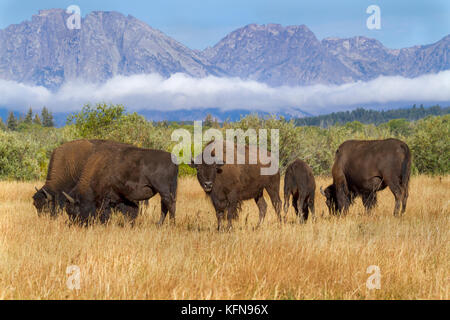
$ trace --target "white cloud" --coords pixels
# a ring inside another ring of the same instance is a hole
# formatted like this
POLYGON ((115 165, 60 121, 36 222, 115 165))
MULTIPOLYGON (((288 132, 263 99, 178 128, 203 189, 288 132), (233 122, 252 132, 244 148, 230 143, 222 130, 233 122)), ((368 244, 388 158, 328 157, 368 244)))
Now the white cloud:
POLYGON ((217 108, 224 110, 239 109, 258 110, 270 112, 287 111, 294 109, 300 109, 313 114, 346 109, 356 106, 372 104, 386 104, 400 102, 450 102, 450 69, 436 74, 431 74, 412 79, 397 76, 391 77, 381 77, 368 82, 358 82, 341 85, 318 85, 299 87, 290 87, 286 86, 274 88, 259 82, 234 78, 219 78, 210 76, 202 79, 192 78, 183 74, 176 74, 167 79, 155 74, 129 76, 117 76, 103 84, 92 84, 80 81, 66 83, 56 93, 42 87, 26 85, 11 81, 0 80, 0 105, 16 110, 24 111, 30 106, 37 109, 45 105, 55 112, 63 112, 79 110, 85 103, 105 102, 125 105, 128 110, 148 110, 171 111, 182 109, 217 108))

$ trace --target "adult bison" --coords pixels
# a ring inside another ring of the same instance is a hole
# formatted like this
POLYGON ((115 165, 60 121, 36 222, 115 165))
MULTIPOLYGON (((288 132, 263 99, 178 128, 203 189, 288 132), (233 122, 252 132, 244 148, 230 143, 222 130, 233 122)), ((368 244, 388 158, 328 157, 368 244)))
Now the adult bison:
POLYGON ((331 214, 346 212, 351 204, 357 196, 361 196, 366 210, 371 210, 376 204, 377 198, 375 193, 389 187, 395 198, 394 216, 398 215, 400 208, 400 202, 402 205, 402 214, 405 210, 408 196, 408 186, 410 174, 411 160, 411 156, 409 148, 406 143, 396 139, 385 139, 387 140, 364 141, 350 140, 343 143, 336 152, 334 164, 332 168, 333 184, 327 187, 324 192, 321 188, 321 193, 327 198, 326 203, 331 214))
POLYGON ((65 198, 62 193, 64 191, 69 192, 77 183, 82 170, 87 160, 94 150, 95 144, 88 140, 79 140, 66 143, 57 148, 53 151, 50 159, 46 181, 44 185, 40 190, 36 188, 36 192, 33 196, 33 203, 39 215, 48 210, 52 216, 55 216, 58 210, 64 206, 65 198))
POLYGON ((53 151, 50 159, 46 181, 44 185, 40 190, 36 188, 36 192, 33 196, 33 203, 39 215, 48 210, 53 217, 57 214, 58 210, 63 209, 66 199, 63 195, 63 192, 70 192, 79 180, 82 171, 88 159, 93 153, 102 148, 122 146, 129 146, 124 144, 111 141, 101 140, 75 140, 77 141, 68 142, 60 146, 53 151))
POLYGON ((98 216, 103 224, 108 221, 113 208, 119 209, 131 219, 135 219, 138 213, 138 202, 149 199, 158 193, 161 197, 161 217, 159 224, 163 223, 168 212, 172 220, 175 221, 176 199, 178 166, 171 161, 171 154, 164 151, 138 148, 133 146, 117 147, 104 148, 91 155, 84 168, 78 183, 69 193, 63 192, 67 199, 66 210, 71 220, 78 220, 84 224, 88 223, 89 219, 98 216))
POLYGON ((294 162, 289 165, 285 173, 284 188, 284 210, 287 215, 289 205, 289 201, 292 194, 292 202, 296 215, 299 216, 299 209, 303 212, 300 218, 301 222, 306 222, 310 211, 313 219, 315 218, 314 201, 316 184, 312 170, 307 163, 297 158, 294 162))
MULTIPOLYGON (((254 199, 259 209, 259 227, 265 217, 267 209, 267 205, 263 195, 264 189, 268 193, 279 220, 281 223, 281 200, 279 196, 280 176, 278 169, 273 175, 261 175, 261 169, 269 165, 263 165, 258 157, 259 149, 254 147, 243 146, 245 159, 244 164, 236 164, 235 160, 231 163, 226 163, 226 144, 221 141, 215 141, 209 143, 201 154, 197 156, 197 161, 192 160, 191 166, 197 170, 197 177, 200 184, 203 189, 210 198, 215 209, 218 222, 218 230, 220 230, 225 215, 225 211, 228 211, 226 217, 228 222, 227 229, 231 228, 233 219, 237 218, 241 205, 242 201, 254 199), (219 148, 223 145, 223 164, 217 163, 208 164, 207 159, 209 155, 215 156, 215 149, 219 148), (253 156, 257 159, 255 164, 251 164, 250 160, 253 156)), ((238 157, 239 149, 234 145, 235 157, 237 161, 238 157)), ((269 157, 271 153, 266 151, 269 157)))

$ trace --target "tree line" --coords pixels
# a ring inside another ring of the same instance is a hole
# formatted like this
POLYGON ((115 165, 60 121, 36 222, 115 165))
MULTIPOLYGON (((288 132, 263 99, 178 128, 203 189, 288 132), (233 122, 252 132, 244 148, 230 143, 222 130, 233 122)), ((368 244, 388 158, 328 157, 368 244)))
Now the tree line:
POLYGON ((295 119, 295 124, 299 126, 319 126, 324 128, 338 124, 344 124, 350 122, 357 121, 366 124, 373 124, 378 125, 396 119, 404 119, 410 121, 415 121, 430 116, 442 116, 450 113, 450 107, 442 107, 438 105, 425 108, 422 104, 419 108, 414 104, 411 108, 401 109, 383 110, 379 111, 360 108, 352 111, 338 112, 325 115, 295 119))
POLYGON ((55 126, 54 121, 53 115, 45 106, 41 111, 41 115, 33 112, 32 108, 29 109, 25 116, 22 115, 17 117, 11 110, 5 123, 0 116, 0 130, 19 131, 29 128, 33 126, 44 127, 50 128, 55 126))

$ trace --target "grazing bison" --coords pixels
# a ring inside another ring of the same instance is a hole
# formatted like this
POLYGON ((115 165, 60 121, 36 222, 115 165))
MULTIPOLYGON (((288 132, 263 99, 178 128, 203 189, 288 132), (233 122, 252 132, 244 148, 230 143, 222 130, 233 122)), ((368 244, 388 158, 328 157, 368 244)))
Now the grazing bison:
POLYGON ((302 160, 297 159, 289 165, 285 173, 284 188, 284 210, 286 215, 289 207, 289 201, 292 194, 292 202, 296 215, 299 216, 299 209, 303 212, 300 218, 301 222, 306 222, 310 210, 314 220, 315 216, 314 204, 315 190, 315 179, 311 168, 302 160))
POLYGON ((321 188, 321 193, 325 196, 327 205, 331 214, 346 212, 351 204, 357 196, 361 196, 364 206, 368 212, 377 204, 376 192, 389 187, 395 198, 395 204, 394 215, 398 215, 401 202, 403 214, 405 210, 408 196, 408 186, 410 174, 411 160, 411 156, 409 148, 406 143, 396 139, 388 139, 386 140, 364 141, 350 140, 343 143, 336 152, 334 164, 332 168, 333 184, 327 187, 324 192, 321 188))
POLYGON ((111 214, 111 210, 115 208, 121 211, 131 219, 135 219, 138 213, 138 202, 149 199, 159 192, 161 199, 161 217, 159 224, 163 223, 168 211, 173 222, 175 221, 176 199, 178 166, 171 162, 171 154, 163 151, 138 148, 133 146, 113 147, 100 149, 89 158, 75 187, 69 193, 63 192, 67 199, 66 210, 72 220, 79 219, 82 223, 87 224, 90 218, 94 218, 98 215, 102 223, 107 222, 111 214))
POLYGON ((56 215, 58 209, 63 209, 65 198, 62 193, 63 191, 68 192, 74 187, 78 180, 82 170, 87 160, 94 150, 95 144, 88 140, 78 140, 70 142, 64 144, 54 150, 50 159, 46 181, 44 186, 36 192, 33 197, 33 203, 36 208, 39 215, 48 210, 52 216, 56 215))
MULTIPOLYGON (((227 210, 228 229, 232 228, 232 219, 237 218, 242 201, 247 200, 254 199, 259 209, 259 227, 265 217, 267 209, 267 205, 263 195, 264 188, 267 191, 281 223, 281 200, 279 196, 280 178, 279 171, 272 175, 261 175, 261 168, 266 167, 257 158, 257 164, 250 164, 249 159, 249 154, 260 150, 255 147, 245 147, 245 164, 226 163, 226 143, 223 143, 223 156, 224 164, 213 163, 208 165, 205 160, 209 154, 204 151, 209 147, 213 149, 221 146, 222 142, 210 142, 202 153, 197 158, 197 162, 192 160, 191 166, 197 170, 197 177, 200 184, 203 189, 210 198, 215 209, 218 222, 218 230, 220 230, 225 213, 227 210)), ((237 160, 238 148, 234 147, 235 156, 237 160)), ((215 156, 215 149, 211 154, 215 156)), ((270 156, 270 151, 266 153, 270 156)))
POLYGON ((66 199, 63 195, 63 192, 70 192, 79 180, 82 171, 89 157, 95 152, 100 149, 105 148, 124 146, 128 145, 111 141, 101 140, 78 140, 66 143, 55 149, 52 154, 50 159, 46 181, 44 186, 39 191, 36 187, 36 192, 33 197, 33 203, 39 215, 48 210, 53 217, 57 214, 58 210, 63 209, 66 199))

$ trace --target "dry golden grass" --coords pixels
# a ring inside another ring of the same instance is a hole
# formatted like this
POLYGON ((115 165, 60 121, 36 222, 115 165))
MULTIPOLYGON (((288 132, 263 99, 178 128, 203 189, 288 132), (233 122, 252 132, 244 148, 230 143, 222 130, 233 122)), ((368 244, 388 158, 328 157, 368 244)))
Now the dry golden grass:
MULTIPOLYGON (((383 191, 379 196, 379 204, 372 216, 364 216, 360 199, 353 207, 346 218, 328 217, 322 196, 317 192, 316 200, 317 223, 296 224, 292 206, 288 216, 288 223, 280 227, 271 206, 261 230, 253 231, 258 215, 256 206, 253 201, 246 202, 232 232, 216 233, 216 220, 213 208, 194 178, 181 179, 178 190, 177 225, 156 228, 160 210, 159 199, 152 199, 150 207, 138 219, 136 226, 122 225, 120 216, 116 216, 108 226, 97 225, 87 228, 67 227, 64 216, 54 220, 36 215, 31 199, 35 183, 0 182, 0 299, 449 299, 449 276, 450 178, 412 177, 407 213, 403 218, 392 217, 394 201, 390 191, 383 191), (372 264, 381 268, 381 290, 366 289, 367 268, 372 264), (81 290, 68 290, 66 269, 71 264, 81 268, 81 290)), ((317 184, 325 186, 330 180, 326 178, 317 178, 317 184)))

